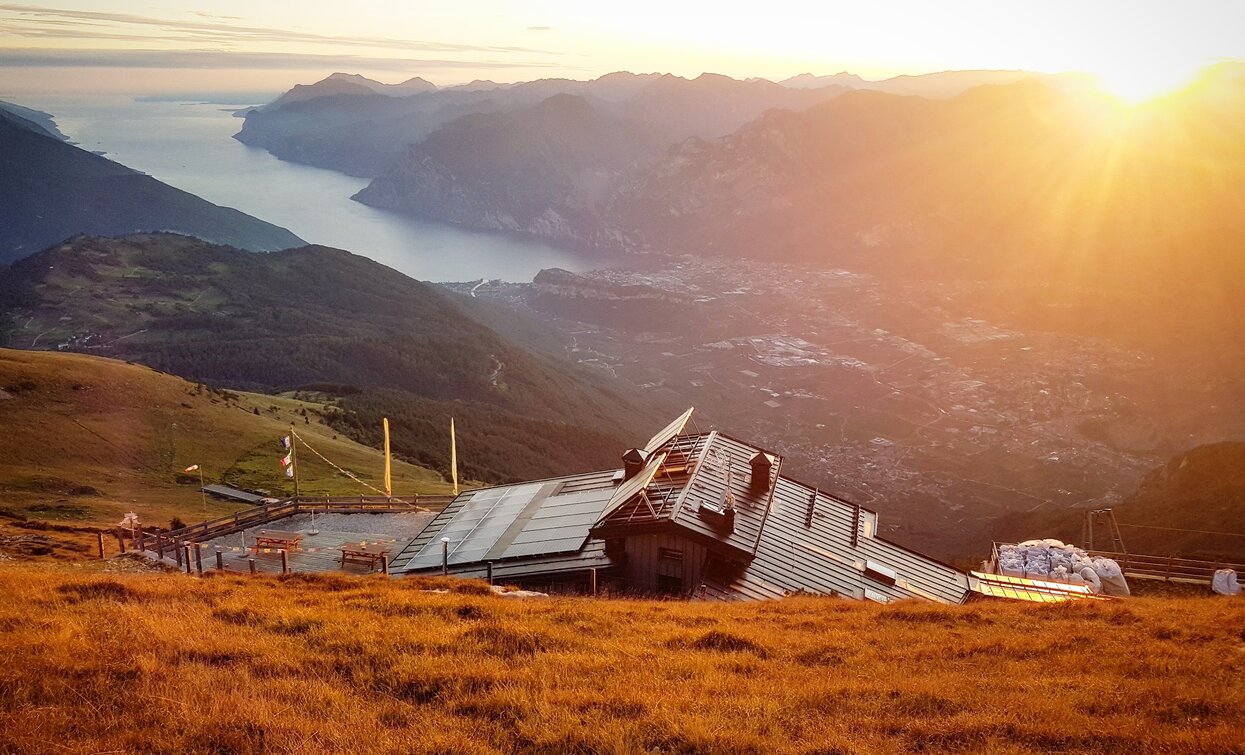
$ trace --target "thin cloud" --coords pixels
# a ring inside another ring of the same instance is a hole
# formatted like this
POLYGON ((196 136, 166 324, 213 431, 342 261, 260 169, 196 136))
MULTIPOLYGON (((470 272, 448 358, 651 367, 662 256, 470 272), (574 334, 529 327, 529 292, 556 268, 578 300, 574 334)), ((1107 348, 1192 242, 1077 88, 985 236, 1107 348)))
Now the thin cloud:
POLYGON ((535 31, 540 32, 553 30, 553 27, 549 26, 530 26, 525 28, 528 31, 535 31))
POLYGON ((191 11, 193 15, 205 18, 209 18, 227 20, 242 20, 242 17, 238 16, 218 15, 209 13, 202 11, 191 11))
POLYGON ((387 49, 445 53, 538 54, 556 56, 557 52, 521 47, 456 44, 384 37, 322 35, 306 32, 204 21, 187 21, 157 18, 135 14, 84 11, 15 4, 0 4, 0 13, 10 16, 5 22, 5 33, 23 36, 48 36, 40 26, 67 21, 78 22, 87 28, 65 38, 82 39, 90 38, 92 28, 101 27, 108 29, 96 32, 100 39, 115 39, 118 31, 107 27, 115 24, 160 29, 162 39, 181 39, 198 42, 211 41, 223 45, 253 42, 280 43, 328 44, 387 49))
POLYGON ((54 50, 43 48, 0 48, 0 68, 24 67, 29 68, 63 67, 106 68, 225 69, 322 69, 328 67, 339 69, 393 69, 448 68, 463 69, 566 68, 563 64, 526 60, 471 60, 284 53, 256 53, 210 50, 54 50))

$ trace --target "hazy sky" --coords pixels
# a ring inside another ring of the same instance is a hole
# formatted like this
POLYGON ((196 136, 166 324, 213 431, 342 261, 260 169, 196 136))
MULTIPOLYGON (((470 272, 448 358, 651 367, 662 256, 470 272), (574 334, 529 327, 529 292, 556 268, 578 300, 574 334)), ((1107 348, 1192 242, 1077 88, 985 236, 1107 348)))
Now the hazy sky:
POLYGON ((548 0, 464 0, 432 2, 230 0, 209 3, 180 0, 65 0, 45 5, 0 2, 0 93, 79 91, 160 92, 197 91, 275 92, 341 70, 364 73, 390 82, 417 75, 443 85, 481 78, 510 81, 556 76, 586 78, 617 70, 670 72, 691 77, 707 70, 740 77, 782 78, 802 72, 831 73, 846 69, 869 78, 952 69, 983 68, 1090 72, 1119 87, 1153 87, 1188 76, 1194 69, 1216 60, 1245 58, 1245 0, 985 0, 857 0, 853 2, 692 2, 632 0, 607 4, 548 0))

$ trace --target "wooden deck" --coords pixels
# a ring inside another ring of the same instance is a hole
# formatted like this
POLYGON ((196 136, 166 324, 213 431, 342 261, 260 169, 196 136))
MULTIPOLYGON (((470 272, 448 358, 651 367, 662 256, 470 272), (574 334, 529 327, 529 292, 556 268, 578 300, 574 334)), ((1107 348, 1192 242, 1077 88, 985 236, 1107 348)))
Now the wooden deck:
MULTIPOLYGON (((272 530, 277 527, 284 531, 300 533, 301 537, 300 547, 287 551, 288 568, 293 573, 332 573, 365 574, 370 571, 365 564, 347 562, 343 567, 341 547, 348 544, 356 546, 361 542, 380 544, 388 548, 391 556, 395 555, 421 531, 434 514, 422 512, 337 514, 331 517, 318 515, 315 527, 317 534, 311 534, 312 525, 310 515, 302 514, 260 525, 203 542, 201 546, 203 568, 205 572, 217 569, 216 549, 220 549, 221 561, 226 572, 249 573, 249 558, 255 558, 257 572, 280 573, 283 568, 280 549, 262 547, 257 555, 254 548, 256 536, 264 529, 272 530)), ((176 560, 166 555, 165 563, 175 564, 176 560)))

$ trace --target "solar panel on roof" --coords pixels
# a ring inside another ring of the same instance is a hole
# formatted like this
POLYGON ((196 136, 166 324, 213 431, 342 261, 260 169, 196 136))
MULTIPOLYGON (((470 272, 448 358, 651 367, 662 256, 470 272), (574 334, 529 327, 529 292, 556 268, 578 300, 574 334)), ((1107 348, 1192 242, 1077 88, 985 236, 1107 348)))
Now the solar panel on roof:
POLYGON ((435 570, 441 567, 442 537, 449 537, 450 566, 466 566, 484 561, 501 561, 518 557, 573 552, 581 549, 587 541, 590 529, 615 491, 609 472, 594 474, 589 480, 581 476, 481 490, 459 498, 451 511, 434 522, 435 530, 425 532, 402 553, 402 571, 435 570))
POLYGON ((414 568, 439 566, 442 558, 442 538, 449 537, 449 562, 453 564, 478 560, 484 557, 542 489, 542 483, 530 483, 509 487, 484 490, 472 496, 452 520, 411 559, 410 565, 414 568))
POLYGON ((602 520, 611 513, 619 506, 625 503, 648 486, 665 460, 667 454, 663 453, 650 458, 645 467, 631 479, 624 482, 614 493, 601 517, 602 520))
POLYGON ((681 434, 687 423, 690 419, 694 411, 694 407, 691 407, 679 417, 652 437, 644 448, 645 454, 650 454, 674 438, 681 434))

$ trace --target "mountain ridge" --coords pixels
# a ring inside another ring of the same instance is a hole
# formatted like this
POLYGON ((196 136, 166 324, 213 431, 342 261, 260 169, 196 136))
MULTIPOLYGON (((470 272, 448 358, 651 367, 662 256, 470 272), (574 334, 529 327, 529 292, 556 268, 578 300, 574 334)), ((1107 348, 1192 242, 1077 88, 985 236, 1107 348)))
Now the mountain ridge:
MULTIPOLYGON (((628 397, 617 385, 562 360, 520 348, 464 313, 471 300, 409 278, 370 259, 325 247, 312 246, 259 255, 168 234, 107 239, 83 237, 48 249, 0 271, 0 345, 78 351, 142 362, 156 369, 217 387, 272 392, 337 386, 342 407, 325 420, 356 438, 366 438, 381 418, 371 414, 378 406, 398 417, 459 412, 465 442, 475 453, 464 473, 493 482, 612 466, 620 452, 661 422, 666 412, 628 397), (527 432, 550 439, 550 451, 543 456, 517 452, 527 432)), ((449 463, 425 426, 398 450, 446 470, 449 463)))
POLYGON ((231 208, 218 206, 137 171, 71 145, 31 121, 8 115, 0 117, 0 220, 0 264, 10 263, 77 234, 118 235, 143 231, 176 231, 256 251, 269 251, 303 244, 303 240, 289 231, 231 208))

